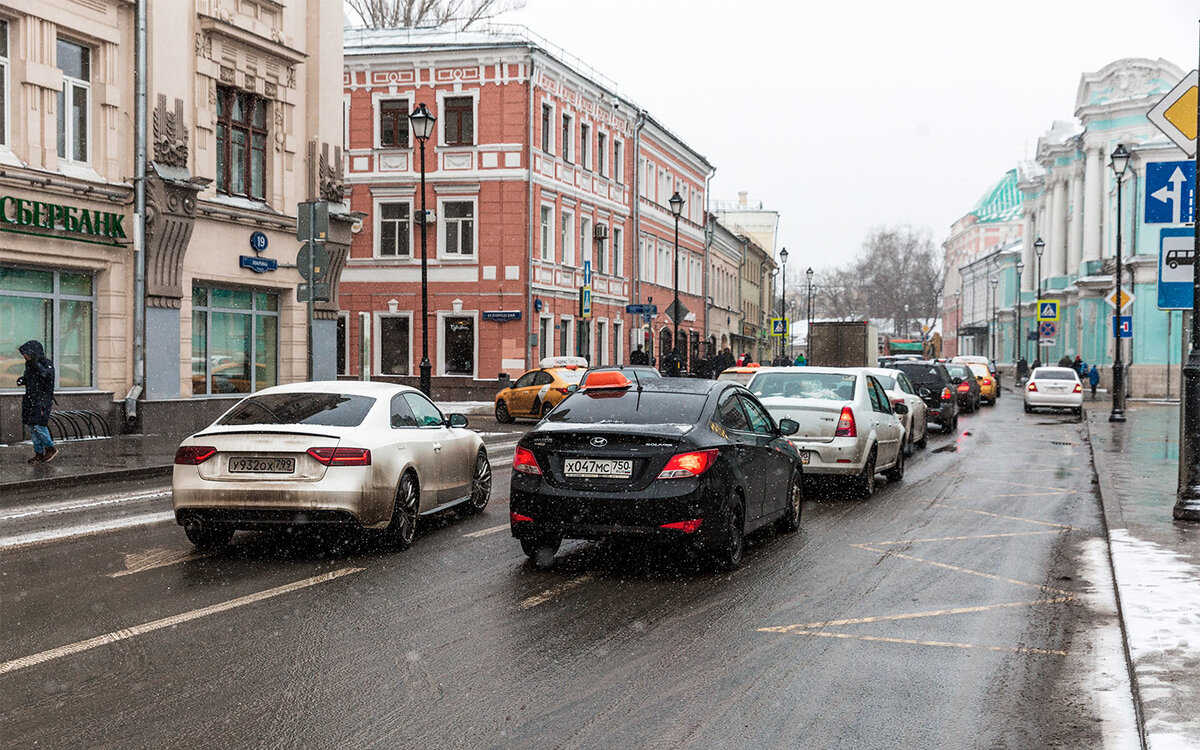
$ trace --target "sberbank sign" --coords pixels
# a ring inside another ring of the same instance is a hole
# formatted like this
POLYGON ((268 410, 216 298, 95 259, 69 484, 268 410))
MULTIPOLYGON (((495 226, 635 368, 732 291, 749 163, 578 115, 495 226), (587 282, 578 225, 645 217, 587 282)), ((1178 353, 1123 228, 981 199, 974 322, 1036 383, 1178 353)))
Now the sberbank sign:
POLYGON ((63 238, 81 241, 114 244, 127 236, 122 223, 125 216, 121 214, 4 195, 0 199, 0 231, 39 235, 39 230, 56 230, 79 236, 63 238))

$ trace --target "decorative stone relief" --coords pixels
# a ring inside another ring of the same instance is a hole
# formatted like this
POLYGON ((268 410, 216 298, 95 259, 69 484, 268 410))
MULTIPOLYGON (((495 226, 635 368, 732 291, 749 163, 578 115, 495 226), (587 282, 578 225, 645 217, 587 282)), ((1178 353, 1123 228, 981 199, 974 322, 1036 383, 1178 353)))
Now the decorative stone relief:
POLYGON ((179 98, 175 99, 174 112, 168 111, 166 94, 159 94, 153 116, 153 129, 154 157, 157 162, 172 167, 186 167, 188 159, 188 132, 183 120, 183 101, 179 98))
POLYGON ((208 60, 212 60, 212 40, 209 35, 198 31, 195 36, 195 54, 199 57, 208 60))
POLYGON ((341 146, 335 146, 333 150, 333 161, 329 159, 330 148, 328 143, 322 143, 319 158, 319 196, 321 200, 339 203, 343 201, 345 192, 343 160, 341 146))

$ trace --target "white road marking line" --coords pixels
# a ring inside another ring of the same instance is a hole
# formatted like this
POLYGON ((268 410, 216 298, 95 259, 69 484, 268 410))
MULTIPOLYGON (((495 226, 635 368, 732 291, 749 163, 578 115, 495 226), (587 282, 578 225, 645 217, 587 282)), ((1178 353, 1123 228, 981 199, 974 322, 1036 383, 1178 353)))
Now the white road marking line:
POLYGON ((465 537, 472 538, 476 538, 511 529, 510 523, 503 524, 462 535, 465 537))
POLYGON ((194 550, 184 550, 157 548, 139 552, 125 554, 125 569, 107 574, 109 578, 121 577, 205 557, 211 555, 194 550))
POLYGON ((167 489, 116 496, 102 496, 98 498, 85 501, 72 501, 32 506, 23 506, 0 514, 0 521, 14 520, 41 515, 63 513, 101 507, 129 502, 171 496, 171 489, 167 489))
POLYGON ((175 517, 174 511, 134 516, 107 521, 75 525, 27 534, 0 538, 0 550, 10 550, 49 542, 94 535, 110 531, 173 521, 175 517))
POLYGON ((519 603, 519 608, 525 610, 539 605, 571 590, 591 580, 592 576, 589 574, 570 580, 544 591, 537 595, 528 598, 519 603))
POLYGON ((161 629, 175 626, 193 620, 309 587, 364 570, 360 567, 351 567, 333 571, 306 579, 187 612, 123 629, 0 664, 0 675, 12 672, 161 629))

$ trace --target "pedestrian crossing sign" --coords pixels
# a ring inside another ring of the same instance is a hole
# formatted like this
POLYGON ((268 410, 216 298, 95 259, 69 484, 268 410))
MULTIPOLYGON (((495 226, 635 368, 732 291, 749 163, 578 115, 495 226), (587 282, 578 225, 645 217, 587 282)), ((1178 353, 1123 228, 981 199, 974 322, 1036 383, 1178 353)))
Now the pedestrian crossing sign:
POLYGON ((1048 321, 1059 321, 1059 303, 1056 301, 1049 301, 1039 300, 1037 311, 1037 319, 1039 322, 1048 321))
POLYGON ((774 318, 770 320, 771 328, 771 336, 787 336, 788 320, 785 318, 774 318))

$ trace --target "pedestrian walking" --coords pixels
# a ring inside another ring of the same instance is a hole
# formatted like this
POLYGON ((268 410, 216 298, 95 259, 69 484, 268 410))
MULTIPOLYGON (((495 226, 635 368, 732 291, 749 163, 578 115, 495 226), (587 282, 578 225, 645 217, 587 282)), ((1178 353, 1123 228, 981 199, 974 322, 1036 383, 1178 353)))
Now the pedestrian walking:
POLYGON ((1077 355, 1072 366, 1072 367, 1081 378, 1087 371, 1080 355, 1077 355))
POLYGON ((1059 360, 1058 365, 1059 367, 1072 368, 1072 361, 1068 355, 1065 355, 1059 360))
POLYGON ((1027 361, 1024 357, 1020 357, 1018 361, 1016 370, 1018 385, 1023 386, 1029 374, 1029 366, 1027 361))
POLYGON ((807 366, 807 361, 804 354, 800 352, 795 359, 793 364, 796 366, 807 366))
POLYGON ((26 361, 24 373, 17 381, 17 385, 26 387, 22 402, 22 422, 28 428, 32 438, 35 455, 27 461, 31 464, 48 462, 54 459, 59 452, 49 434, 48 423, 54 399, 54 364, 45 356, 43 346, 39 341, 29 340, 17 348, 26 361))
POLYGON ((1088 379, 1090 387, 1092 401, 1096 400, 1096 395, 1100 377, 1097 366, 1093 364, 1088 375, 1088 379))
POLYGON ((630 365, 644 365, 648 364, 647 354, 643 351, 643 347, 639 345, 630 356, 630 365))
POLYGON ((1033 361, 1032 369, 1035 370, 1043 366, 1041 362, 1040 358, 1035 358, 1034 363, 1033 361))

